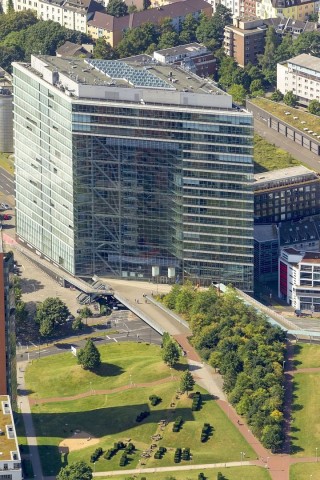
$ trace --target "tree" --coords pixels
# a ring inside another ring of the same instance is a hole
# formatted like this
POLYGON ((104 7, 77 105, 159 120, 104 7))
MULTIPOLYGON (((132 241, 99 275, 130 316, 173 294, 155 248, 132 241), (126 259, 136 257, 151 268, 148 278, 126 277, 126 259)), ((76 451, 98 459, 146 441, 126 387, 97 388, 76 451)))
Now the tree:
POLYGON ((162 353, 162 358, 165 363, 171 367, 172 367, 179 361, 180 355, 180 350, 178 345, 174 340, 170 339, 170 340, 166 342, 163 346, 162 353))
POLYGON ((13 0, 8 0, 7 5, 7 13, 9 14, 13 12, 14 12, 14 7, 13 0))
POLYGON ((272 101, 277 102, 279 102, 283 100, 283 95, 281 91, 277 89, 278 90, 274 90, 276 91, 272 93, 271 97, 270 97, 272 101))
POLYGON ((283 99, 284 103, 289 106, 294 107, 296 106, 298 99, 298 98, 292 91, 288 91, 284 96, 283 99))
POLYGON ((57 480, 90 480, 93 478, 92 471, 91 467, 83 461, 79 461, 61 468, 57 476, 57 480))
POLYGON ((84 327, 84 323, 83 325, 82 318, 79 316, 75 318, 75 319, 72 323, 72 329, 77 332, 82 330, 84 327))
POLYGON ((316 100, 311 100, 308 106, 308 111, 312 114, 319 116, 320 116, 320 102, 316 100))
POLYGON ((86 320, 86 324, 87 324, 87 320, 88 318, 93 316, 93 313, 91 309, 87 306, 86 306, 82 308, 79 313, 79 317, 86 320))
POLYGON ((232 96, 234 102, 239 104, 242 105, 245 103, 246 93, 246 91, 243 85, 235 84, 233 84, 228 90, 227 92, 232 96))
POLYGON ((128 14, 130 14, 138 11, 137 7, 135 6, 137 5, 130 5, 128 8, 128 14))
POLYGON ((128 8, 126 4, 123 0, 110 0, 106 8, 106 12, 110 15, 116 17, 120 17, 124 16, 128 14, 128 8))
POLYGON ((189 392, 193 390, 195 383, 194 379, 192 375, 189 371, 187 371, 182 374, 180 382, 180 389, 183 393, 186 392, 188 396, 188 394, 189 392))
POLYGON ((301 33, 298 37, 293 43, 293 54, 298 55, 304 53, 310 54, 319 57, 320 55, 320 33, 317 31, 313 31, 309 32, 301 33))
POLYGON ((26 309, 26 303, 20 300, 18 301, 16 301, 15 318, 16 322, 19 323, 23 323, 28 317, 28 312, 26 309))
POLYGON ((30 26, 38 22, 35 12, 28 10, 18 12, 10 12, 9 14, 5 14, 1 15, 0 20, 0 41, 2 41, 9 33, 14 32, 19 32, 26 29, 30 26))
POLYGON ((174 31, 170 32, 167 32, 162 34, 159 40, 158 49, 164 49, 173 47, 179 44, 179 38, 178 34, 174 31))
POLYGON ((219 70, 219 85, 224 89, 226 89, 231 86, 235 83, 235 76, 237 75, 239 67, 233 58, 225 55, 223 55, 221 59, 221 62, 219 70))
POLYGON ((257 91, 259 90, 263 90, 262 83, 263 82, 259 79, 254 79, 256 80, 252 80, 250 84, 250 93, 252 94, 257 91))
POLYGON ((93 49, 93 57, 97 59, 109 59, 107 60, 117 59, 118 57, 117 53, 105 39, 106 38, 103 37, 96 39, 96 43, 93 49))
POLYGON ((39 326, 39 331, 42 336, 50 336, 53 332, 55 328, 63 324, 66 320, 70 313, 67 307, 59 298, 49 297, 43 302, 37 305, 36 315, 35 319, 39 326))
POLYGON ((93 371, 97 369, 100 366, 101 362, 100 352, 99 351, 91 339, 88 339, 85 346, 79 352, 77 356, 78 360, 78 364, 82 365, 83 369, 93 371))
POLYGON ((148 9, 151 5, 151 1, 149 0, 143 0, 143 10, 144 10, 148 9))
POLYGON ((180 35, 180 41, 183 43, 188 43, 195 42, 196 40, 196 30, 199 24, 199 21, 191 14, 187 14, 183 20, 180 35))
POLYGON ((226 25, 232 23, 231 11, 221 4, 218 4, 215 11, 214 15, 212 17, 208 17, 204 14, 201 14, 199 24, 196 31, 196 37, 199 42, 204 43, 208 46, 213 40, 214 49, 221 48, 223 43, 224 37, 224 29, 226 25))
POLYGON ((148 22, 136 28, 130 29, 126 32, 123 39, 119 43, 117 47, 117 51, 120 57, 125 57, 139 54, 146 51, 148 47, 152 44, 157 44, 159 36, 158 28, 153 24, 148 22))

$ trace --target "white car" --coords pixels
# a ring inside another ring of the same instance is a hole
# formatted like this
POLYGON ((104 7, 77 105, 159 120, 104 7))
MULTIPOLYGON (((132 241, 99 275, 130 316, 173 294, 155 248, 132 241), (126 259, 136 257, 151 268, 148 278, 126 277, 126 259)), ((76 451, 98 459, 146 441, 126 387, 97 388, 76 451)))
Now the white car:
POLYGON ((9 205, 5 203, 1 203, 1 208, 4 209, 10 209, 10 206, 9 205))

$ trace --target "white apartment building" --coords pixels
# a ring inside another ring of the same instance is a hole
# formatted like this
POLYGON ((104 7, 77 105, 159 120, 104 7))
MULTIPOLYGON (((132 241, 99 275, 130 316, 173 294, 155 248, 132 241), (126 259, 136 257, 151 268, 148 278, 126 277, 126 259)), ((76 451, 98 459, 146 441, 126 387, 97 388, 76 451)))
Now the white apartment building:
POLYGON ((300 102, 307 103, 314 99, 319 100, 320 96, 320 58, 306 54, 302 54, 283 62, 277 64, 277 88, 285 95, 288 91, 292 91, 298 97, 300 102))
POLYGON ((278 291, 279 297, 285 300, 297 310, 306 310, 320 312, 320 252, 306 252, 297 250, 293 248, 284 248, 281 252, 279 260, 279 272, 278 291))
POLYGON ((21 461, 17 439, 9 396, 7 395, 0 395, 0 446, 1 450, 0 463, 0 480, 22 480, 22 474, 21 461))
MULTIPOLYGON (((19 11, 30 9, 36 11, 38 17, 42 20, 51 20, 59 23, 66 28, 86 33, 87 21, 93 14, 93 5, 100 7, 101 5, 91 0, 14 0, 14 10, 19 11)), ((3 4, 4 11, 6 9, 6 0, 3 4)))
POLYGON ((242 12, 243 8, 243 1, 245 0, 207 0, 208 3, 212 5, 213 9, 213 13, 215 11, 218 4, 222 4, 223 5, 227 8, 231 10, 232 15, 236 16, 240 16, 242 12))

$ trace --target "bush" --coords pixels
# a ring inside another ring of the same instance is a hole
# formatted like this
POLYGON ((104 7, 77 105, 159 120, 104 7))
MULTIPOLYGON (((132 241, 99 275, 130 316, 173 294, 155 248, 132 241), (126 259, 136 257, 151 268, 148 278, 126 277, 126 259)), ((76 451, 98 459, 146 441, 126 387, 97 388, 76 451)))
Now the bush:
POLYGON ((174 463, 180 463, 181 459, 181 448, 177 448, 174 455, 174 463))
POLYGON ((198 475, 198 480, 206 480, 206 478, 202 472, 201 471, 198 475))
POLYGON ((182 460, 190 460, 190 448, 185 448, 182 453, 182 460))
POLYGON ((192 408, 191 406, 192 411, 197 411, 201 409, 202 401, 202 397, 200 392, 196 392, 193 397, 192 408))
POLYGON ((175 432, 179 432, 182 426, 183 422, 183 420, 181 416, 178 416, 173 425, 173 427, 172 431, 175 432))
POLYGON ((120 460, 119 464, 121 468, 122 467, 126 466, 128 460, 127 457, 126 453, 124 452, 121 457, 120 460))
POLYGON ((156 395, 153 395, 149 396, 149 398, 150 401, 152 406, 155 406, 159 404, 162 400, 162 398, 156 395))
POLYGON ((156 459, 162 459, 162 458, 166 452, 168 450, 164 447, 159 447, 159 449, 155 452, 154 457, 156 459))
POLYGON ((150 412, 146 411, 142 412, 136 417, 136 422, 140 423, 141 422, 147 417, 150 415, 150 412))
POLYGON ((203 443, 207 441, 212 431, 212 428, 210 424, 206 423, 204 423, 204 425, 202 429, 201 436, 201 442, 203 443))
POLYGON ((110 449, 105 453, 104 457, 106 460, 110 460, 117 452, 117 449, 116 448, 112 448, 110 449))
POLYGON ((128 454, 132 453, 135 449, 135 447, 133 443, 128 443, 126 447, 125 448, 125 452, 128 454))
POLYGON ((93 453, 90 458, 90 462, 93 463, 95 463, 100 457, 103 453, 103 451, 101 447, 100 447, 96 449, 93 453))

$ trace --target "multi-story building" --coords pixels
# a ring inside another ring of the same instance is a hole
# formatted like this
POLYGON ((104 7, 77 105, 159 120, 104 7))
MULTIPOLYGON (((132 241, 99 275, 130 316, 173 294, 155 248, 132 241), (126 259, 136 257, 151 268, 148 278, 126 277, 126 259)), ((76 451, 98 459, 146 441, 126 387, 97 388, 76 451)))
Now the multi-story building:
POLYGON ((231 96, 216 88, 214 82, 187 73, 174 65, 146 65, 139 62, 73 59, 32 55, 31 64, 14 63, 14 110, 17 237, 47 259, 74 275, 85 276, 95 274, 125 278, 147 279, 158 275, 183 280, 190 277, 204 284, 221 279, 248 291, 252 290, 253 264, 253 201, 252 116, 246 111, 233 108, 231 96))
POLYGON ((276 225, 254 225, 254 275, 256 281, 264 282, 278 279, 277 278, 279 249, 278 230, 276 225))
POLYGON ((172 64, 181 65, 183 68, 200 76, 208 77, 210 75, 214 75, 216 71, 216 59, 212 53, 205 46, 198 43, 192 43, 160 50, 153 52, 153 58, 158 61, 164 64, 172 64))
POLYGON ((243 1, 245 0, 208 0, 208 3, 212 5, 213 12, 214 11, 215 11, 218 4, 222 4, 223 5, 230 10, 233 16, 238 16, 242 14, 243 12, 243 1))
POLYGON ((95 39, 103 37, 114 47, 118 45, 127 30, 138 27, 148 22, 155 24, 159 24, 165 19, 170 18, 174 29, 178 32, 181 30, 181 25, 186 15, 191 14, 197 18, 203 13, 209 17, 212 15, 212 7, 204 0, 184 0, 171 3, 159 8, 151 8, 146 10, 138 11, 122 17, 117 18, 102 12, 96 12, 88 22, 87 33, 95 39))
POLYGON ((265 19, 275 17, 284 17, 303 21, 308 20, 310 15, 318 12, 319 8, 319 0, 300 1, 302 0, 256 0, 256 16, 260 18, 265 19))
POLYGON ((21 460, 17 438, 9 395, 0 395, 0 445, 1 449, 0 464, 0 479, 7 480, 21 480, 23 479, 21 464, 21 460))
MULTIPOLYGON (((11 252, 5 254, 2 247, 2 241, 0 235, 0 395, 9 394, 14 405, 16 401, 16 352, 15 329, 15 307, 13 285, 13 256, 11 252)), ((0 446, 1 444, 1 436, 0 438, 0 446)))
POLYGON ((291 90, 298 98, 300 102, 308 104, 312 100, 319 100, 320 96, 320 58, 307 54, 301 54, 284 62, 277 64, 277 89, 284 94, 291 90))
POLYGON ((253 64, 257 63, 257 55, 263 54, 265 43, 265 36, 267 28, 263 21, 261 19, 253 18, 246 18, 234 18, 233 25, 229 25, 225 27, 224 40, 224 47, 226 55, 233 57, 240 67, 244 67, 249 63, 253 64))
POLYGON ((285 300, 297 310, 308 310, 312 312, 320 312, 320 252, 310 252, 300 251, 293 248, 287 248, 282 250, 279 260, 279 282, 278 291, 279 297, 285 300))
POLYGON ((319 174, 303 166, 298 166, 258 174, 254 175, 254 219, 255 223, 278 223, 282 221, 298 219, 307 216, 318 214, 320 213, 320 179, 319 174))
POLYGON ((13 101, 11 76, 0 67, 0 152, 13 152, 13 101))

